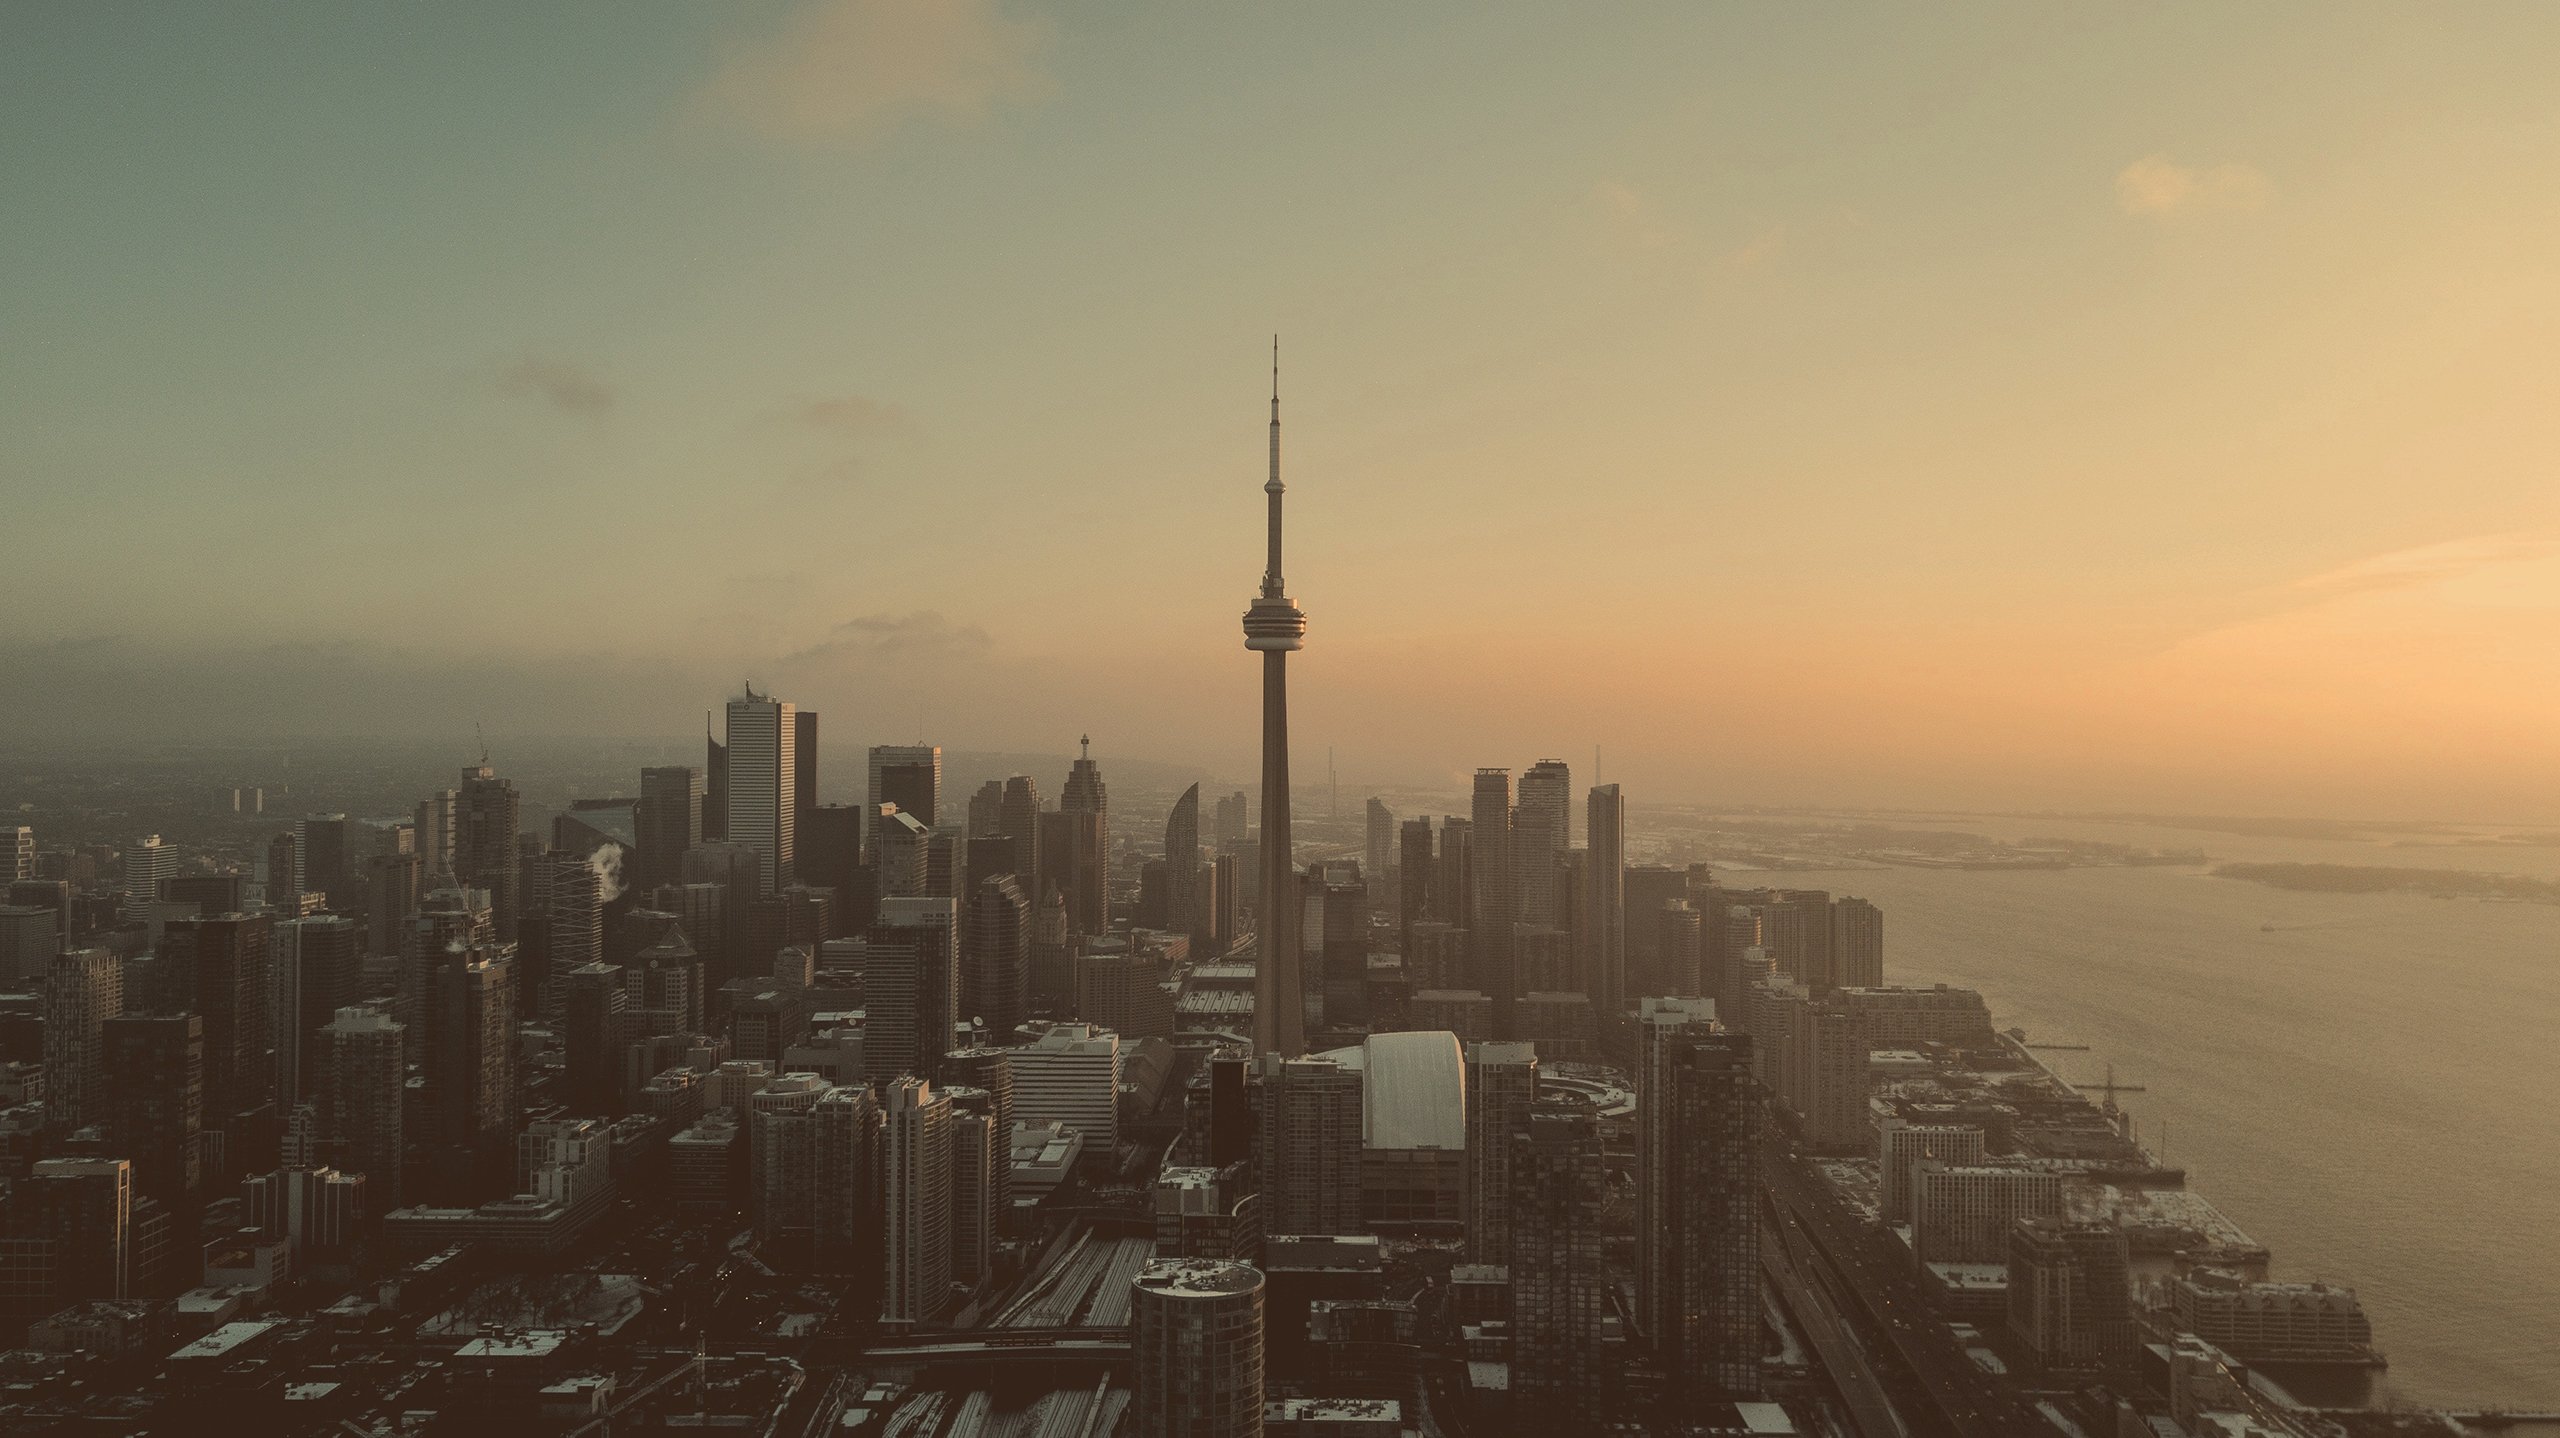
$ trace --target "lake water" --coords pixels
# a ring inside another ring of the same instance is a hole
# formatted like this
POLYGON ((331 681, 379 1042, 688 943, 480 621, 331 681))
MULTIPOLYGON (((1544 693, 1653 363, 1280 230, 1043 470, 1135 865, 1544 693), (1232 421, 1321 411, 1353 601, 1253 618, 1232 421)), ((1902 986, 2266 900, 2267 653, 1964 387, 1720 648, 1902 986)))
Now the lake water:
MULTIPOLYGON (((2076 1078, 2093 1081, 2113 1062, 2144 1138, 2273 1254, 2276 1277, 2333 1281, 2356 1287, 2392 1365, 2387 1388, 2424 1405, 2560 1408, 2560 906, 2282 891, 2175 867, 2006 872, 1891 868, 1787 873, 1779 882, 1863 895, 1885 910, 1888 982, 1945 982, 1982 989, 2000 1026, 2022 1025, 2037 1042, 2087 1043, 2092 1052, 2048 1055, 2076 1078)), ((2560 874, 2560 851, 2256 838, 2096 823, 1949 817, 1926 825, 2012 838, 2044 835, 2204 849, 2215 857, 2560 874)))

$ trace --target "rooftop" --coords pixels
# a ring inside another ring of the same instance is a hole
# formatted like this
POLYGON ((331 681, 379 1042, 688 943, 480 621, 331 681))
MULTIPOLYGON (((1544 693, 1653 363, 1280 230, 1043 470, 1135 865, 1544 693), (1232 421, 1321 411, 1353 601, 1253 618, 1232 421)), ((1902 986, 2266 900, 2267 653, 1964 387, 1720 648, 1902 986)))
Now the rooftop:
POLYGON ((1137 1286, 1173 1297, 1218 1297, 1249 1292, 1262 1285, 1262 1273, 1245 1263, 1216 1259, 1161 1259, 1148 1262, 1135 1279, 1137 1286))
POLYGON ((1463 1150, 1465 1146, 1465 1063, 1455 1034, 1444 1030, 1373 1034, 1359 1047, 1329 1051, 1321 1057, 1366 1073, 1363 1094, 1363 1143, 1371 1149, 1415 1150, 1420 1149, 1463 1150))

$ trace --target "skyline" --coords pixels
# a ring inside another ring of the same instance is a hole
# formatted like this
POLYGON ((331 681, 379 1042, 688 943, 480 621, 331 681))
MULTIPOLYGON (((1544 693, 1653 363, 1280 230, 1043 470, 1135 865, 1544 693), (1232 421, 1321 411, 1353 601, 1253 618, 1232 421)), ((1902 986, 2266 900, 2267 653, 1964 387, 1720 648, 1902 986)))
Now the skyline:
POLYGON ((1553 17, 1076 15, 961 4, 903 28, 856 4, 641 12, 617 27, 479 8, 253 28, 219 7, 137 28, 90 8, 19 15, 0 107, 0 179, 14 192, 0 377, 0 560, 20 585, 0 628, 0 731, 29 744, 206 733, 679 735, 745 671, 867 744, 925 726, 948 748, 1058 751, 1089 728, 1112 750, 1249 774, 1251 678, 1218 626, 1241 567, 1260 334, 1290 336, 1303 585, 1324 595, 1325 640, 1300 681, 1297 756, 1335 748, 1352 783, 1464 783, 1458 764, 1607 751, 1608 777, 1663 799, 2541 820, 2560 815, 2559 534, 2540 393, 2560 301, 2547 177, 2560 115, 2533 63, 2556 20, 2523 6, 2467 10, 2468 25, 2376 12, 1801 17, 1659 9, 1600 36, 1553 17))

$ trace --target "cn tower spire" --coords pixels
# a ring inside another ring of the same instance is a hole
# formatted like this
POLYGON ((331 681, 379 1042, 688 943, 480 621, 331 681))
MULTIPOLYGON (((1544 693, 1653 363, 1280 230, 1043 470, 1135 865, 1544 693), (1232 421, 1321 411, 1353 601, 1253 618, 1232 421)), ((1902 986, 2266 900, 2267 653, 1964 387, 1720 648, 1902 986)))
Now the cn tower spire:
POLYGON ((1278 371, 1279 338, 1275 334, 1273 347, 1271 413, 1269 432, 1269 473, 1265 488, 1268 499, 1268 551, 1266 569, 1261 592, 1266 598, 1285 595, 1282 555, 1282 498, 1285 492, 1280 469, 1280 429, 1278 371))
POLYGON ((1254 1035, 1256 1052, 1294 1058, 1305 1051, 1305 1018, 1298 932, 1299 880, 1293 859, 1285 665, 1287 653, 1302 647, 1306 618, 1287 595, 1282 568, 1282 500, 1278 374, 1278 336, 1274 336, 1267 500, 1267 564, 1260 591, 1243 618, 1247 647, 1263 657, 1262 807, 1259 896, 1256 903, 1257 954, 1254 1035))

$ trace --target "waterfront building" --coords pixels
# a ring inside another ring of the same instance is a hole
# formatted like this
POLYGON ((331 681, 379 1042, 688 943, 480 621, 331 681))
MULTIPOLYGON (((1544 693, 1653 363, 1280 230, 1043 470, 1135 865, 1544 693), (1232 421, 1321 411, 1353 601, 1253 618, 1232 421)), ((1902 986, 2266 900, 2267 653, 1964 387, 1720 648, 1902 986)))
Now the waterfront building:
POLYGON ((1877 906, 1859 897, 1842 897, 1832 901, 1831 930, 1836 983, 1845 988, 1877 989, 1884 984, 1883 945, 1883 915, 1877 906))
POLYGON ((1921 1264, 2000 1264, 2008 1261, 2010 1230, 2020 1219, 2058 1218, 2061 1208, 2061 1176, 2043 1169, 1985 1163, 1959 1165, 1923 1158, 1912 1166, 1912 1250, 1921 1264))
MULTIPOLYGON (((2131 1361, 2136 1333, 2132 1314, 2126 1235, 2111 1223, 2064 1223, 2048 1219, 2022 1219, 2012 1226, 2007 1255, 2007 1321, 2012 1336, 2049 1368, 2091 1370, 2114 1367, 2131 1361)), ((2181 1321, 2182 1330, 2200 1332, 2181 1321)))
POLYGON ((1880 1207, 1882 1219, 1888 1224, 1908 1222, 1912 1212, 1912 1176, 1914 1165, 1926 1159, 1954 1166, 1980 1165, 1987 1153, 1984 1136, 1980 1128, 1958 1125, 1912 1125, 1890 1116, 1881 1124, 1878 1138, 1880 1207))

